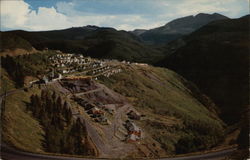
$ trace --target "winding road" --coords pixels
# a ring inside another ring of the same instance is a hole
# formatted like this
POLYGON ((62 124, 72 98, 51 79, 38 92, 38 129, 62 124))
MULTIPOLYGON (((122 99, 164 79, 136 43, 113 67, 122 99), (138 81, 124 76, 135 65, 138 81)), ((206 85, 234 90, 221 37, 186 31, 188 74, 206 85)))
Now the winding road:
MULTIPOLYGON (((17 150, 3 144, 1 146, 1 158, 4 160, 49 160, 47 159, 52 160, 99 160, 103 158, 92 158, 94 159, 88 158, 81 158, 57 156, 46 155, 30 153, 17 150)), ((236 150, 236 148, 231 148, 233 149, 229 149, 221 151, 210 153, 199 155, 184 157, 163 158, 157 159, 160 160, 216 160, 224 157, 231 154, 232 152, 236 150)))

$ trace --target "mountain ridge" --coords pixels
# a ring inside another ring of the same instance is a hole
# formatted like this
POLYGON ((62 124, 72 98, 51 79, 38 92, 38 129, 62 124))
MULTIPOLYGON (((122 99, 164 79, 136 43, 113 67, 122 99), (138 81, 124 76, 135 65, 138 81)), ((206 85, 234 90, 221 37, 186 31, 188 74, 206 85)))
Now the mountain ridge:
MULTIPOLYGON (((217 13, 211 14, 200 13, 196 15, 187 16, 175 19, 162 26, 144 31, 144 32, 138 35, 138 33, 137 35, 141 37, 145 42, 154 44, 163 43, 167 43, 180 37, 184 35, 190 34, 190 33, 207 24, 212 21, 224 19, 228 19, 229 18, 225 16, 217 13)), ((131 32, 135 33, 136 35, 136 32, 131 32)))
POLYGON ((9 38, 5 35, 10 34, 20 38, 28 42, 30 45, 39 50, 43 50, 46 48, 54 50, 60 50, 64 52, 83 54, 89 56, 97 58, 101 58, 125 60, 132 61, 153 63, 164 57, 157 48, 152 47, 144 44, 137 36, 129 32, 123 31, 119 31, 113 28, 109 28, 92 26, 87 26, 83 27, 77 27, 61 30, 50 31, 34 32, 30 32, 18 30, 15 31, 1 32, 3 39, 9 38))

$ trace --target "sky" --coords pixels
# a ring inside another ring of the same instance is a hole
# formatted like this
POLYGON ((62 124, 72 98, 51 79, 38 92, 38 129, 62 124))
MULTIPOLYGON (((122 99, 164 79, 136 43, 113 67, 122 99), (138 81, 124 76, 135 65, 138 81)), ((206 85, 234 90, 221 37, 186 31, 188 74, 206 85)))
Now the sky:
POLYGON ((174 19, 186 16, 193 15, 200 13, 210 13, 208 14, 217 13, 222 14, 231 18, 238 18, 243 16, 249 14, 249 0, 0 0, 0 9, 1 17, 0 22, 1 31, 21 29, 23 30, 34 31, 48 30, 63 29, 73 27, 79 27, 89 25, 94 25, 102 27, 112 27, 121 30, 149 29, 161 26, 174 19))

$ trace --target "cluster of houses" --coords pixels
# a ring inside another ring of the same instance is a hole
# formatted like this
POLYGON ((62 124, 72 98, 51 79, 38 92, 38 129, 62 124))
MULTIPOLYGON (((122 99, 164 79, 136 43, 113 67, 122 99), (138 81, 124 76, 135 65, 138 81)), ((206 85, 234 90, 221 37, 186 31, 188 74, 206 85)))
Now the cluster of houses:
POLYGON ((91 76, 96 75, 102 73, 110 69, 110 66, 105 66, 103 67, 99 67, 101 68, 94 69, 88 72, 87 71, 87 75, 93 75, 91 76))
POLYGON ((82 55, 74 54, 57 54, 53 56, 49 58, 49 59, 55 67, 60 67, 69 66, 73 64, 84 65, 84 64, 88 64, 90 62, 90 58, 87 58, 82 55))
POLYGON ((139 63, 135 62, 133 63, 129 61, 124 61, 126 60, 122 61, 122 63, 128 65, 132 64, 133 65, 144 66, 148 66, 148 64, 144 63, 139 63))
POLYGON ((90 70, 94 68, 98 68, 103 66, 105 62, 103 62, 98 60, 94 60, 88 57, 84 57, 83 55, 75 54, 64 54, 60 53, 62 54, 57 54, 49 58, 50 61, 53 67, 60 73, 65 74, 77 72, 82 72, 88 70, 90 70))
POLYGON ((78 72, 87 74, 87 75, 95 77, 96 81, 98 76, 103 76, 108 77, 114 74, 121 72, 121 69, 117 69, 106 64, 110 62, 111 61, 105 60, 100 60, 92 59, 88 57, 84 57, 83 55, 75 54, 67 54, 59 53, 55 55, 49 58, 49 59, 51 62, 52 66, 56 71, 57 72, 64 75, 67 74, 72 74, 78 72))
POLYGON ((148 66, 148 64, 144 63, 132 63, 133 65, 144 66, 148 66))
POLYGON ((133 121, 134 120, 140 120, 141 118, 141 114, 136 111, 137 110, 132 109, 127 112, 127 115, 128 117, 130 119, 125 122, 125 128, 127 129, 128 133, 126 137, 126 141, 129 142, 135 142, 141 139, 142 135, 142 131, 141 130, 133 121))
POLYGON ((122 70, 120 68, 116 69, 118 68, 114 68, 110 70, 108 71, 110 72, 106 72, 102 74, 104 76, 108 78, 113 75, 121 72, 122 70))
POLYGON ((106 77, 110 77, 110 76, 121 72, 122 70, 119 68, 111 68, 110 66, 107 66, 103 67, 96 69, 93 70, 88 72, 87 75, 95 76, 97 80, 97 77, 102 76, 106 77))
MULTIPOLYGON (((111 104, 107 105, 98 105, 91 103, 84 99, 79 97, 73 97, 74 100, 85 109, 86 112, 94 121, 104 125, 109 124, 109 122, 105 115, 105 111, 111 114, 113 114, 115 110, 115 107, 112 105, 111 104)), ((130 143, 139 141, 142 137, 142 130, 131 120, 126 120, 124 126, 127 130, 126 141, 130 143)), ((137 112, 133 110, 130 110, 127 114, 128 118, 131 119, 136 120, 140 120, 140 114, 137 112)))
POLYGON ((75 97, 74 100, 85 109, 85 110, 90 116, 91 117, 93 118, 95 122, 99 122, 101 124, 109 124, 109 122, 107 118, 105 116, 105 112, 94 104, 90 103, 87 101, 81 98, 75 97))

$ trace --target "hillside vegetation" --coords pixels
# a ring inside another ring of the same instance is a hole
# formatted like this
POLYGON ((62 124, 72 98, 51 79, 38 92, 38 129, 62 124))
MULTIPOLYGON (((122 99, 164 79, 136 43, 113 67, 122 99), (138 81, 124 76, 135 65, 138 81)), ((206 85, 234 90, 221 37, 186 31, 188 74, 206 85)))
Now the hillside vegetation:
POLYGON ((18 48, 28 50, 26 51, 30 51, 32 50, 32 46, 28 41, 21 37, 11 33, 5 32, 0 32, 0 37, 1 41, 0 46, 0 52, 7 50, 13 50, 18 48))
POLYGON ((69 103, 65 100, 62 100, 62 97, 58 94, 55 91, 51 93, 51 91, 47 90, 42 90, 41 95, 36 94, 32 94, 30 98, 30 102, 27 106, 28 110, 32 111, 34 117, 38 119, 40 123, 43 127, 45 132, 44 138, 44 142, 43 146, 45 151, 55 153, 63 153, 79 155, 93 155, 97 156, 94 148, 89 145, 91 142, 88 137, 85 125, 85 121, 80 119, 74 119, 72 115, 72 110, 69 103))
POLYGON ((31 152, 44 152, 43 144, 44 140, 44 133, 43 128, 39 123, 36 118, 34 118, 30 112, 27 112, 26 108, 28 103, 30 103, 30 97, 32 93, 36 93, 36 94, 40 93, 39 88, 35 88, 30 91, 31 92, 19 91, 10 95, 5 98, 4 97, 5 105, 2 105, 1 109, 2 128, 2 141, 6 144, 13 146, 19 149, 31 152))
POLYGON ((216 145, 222 139, 223 133, 223 124, 215 113, 211 112, 194 97, 191 90, 184 85, 188 82, 175 73, 169 70, 161 68, 157 68, 149 66, 141 66, 134 65, 123 67, 124 72, 115 75, 108 79, 106 78, 101 79, 100 81, 115 91, 127 97, 136 107, 139 111, 146 115, 146 119, 140 122, 151 134, 169 153, 183 153, 206 149, 216 145), (174 124, 167 124, 171 122, 174 124))
POLYGON ((189 80, 193 82, 206 94, 211 97, 221 110, 221 118, 230 124, 239 121, 241 113, 248 103, 248 85, 249 47, 250 42, 249 37, 249 16, 246 16, 239 19, 229 20, 224 20, 213 22, 201 28, 183 39, 172 42, 166 46, 166 53, 171 54, 157 64, 172 69, 189 80))
POLYGON ((56 53, 54 52, 49 52, 36 53, 28 55, 21 55, 14 57, 9 56, 3 57, 1 59, 2 61, 1 66, 4 70, 3 75, 4 77, 6 71, 8 74, 9 79, 13 81, 15 85, 15 87, 19 88, 24 86, 24 82, 26 77, 28 76, 32 77, 40 78, 42 77, 38 77, 48 72, 51 68, 48 68, 48 57, 56 53))
MULTIPOLYGON (((25 39, 28 43, 23 44, 23 46, 17 45, 14 41, 10 41, 6 47, 6 48, 10 48, 13 46, 23 48, 29 48, 31 45, 38 50, 42 50, 46 48, 64 51, 62 52, 78 53, 82 54, 96 58, 100 58, 115 59, 132 61, 153 63, 158 61, 165 56, 157 49, 151 46, 145 45, 140 39, 140 38, 131 33, 124 31, 118 31, 112 28, 103 28, 91 26, 85 26, 87 27, 71 28, 63 30, 53 31, 33 32, 21 31, 21 30, 5 32, 3 33, 10 35, 12 39, 16 38, 21 39, 25 39)), ((8 37, 2 37, 4 42, 6 38, 10 38, 8 37)))
POLYGON ((130 33, 123 31, 105 30, 101 30, 99 31, 98 31, 92 35, 86 38, 87 41, 92 42, 93 46, 90 47, 87 51, 87 55, 92 57, 99 58, 115 59, 122 60, 152 63, 164 57, 160 51, 151 47, 148 46, 140 42, 140 41, 137 37, 130 33))
MULTIPOLYGON (((121 72, 108 78, 103 76, 99 81, 111 89, 125 96, 138 111, 145 116, 141 120, 136 122, 148 135, 145 135, 155 140, 160 143, 162 148, 169 154, 184 153, 208 149, 217 145, 223 140, 224 132, 224 124, 218 117, 216 111, 216 106, 194 86, 177 74, 167 69, 137 64, 126 64, 115 62, 120 64, 121 72)), ((50 93, 46 96, 40 96, 40 88, 32 88, 26 92, 22 91, 13 94, 15 98, 11 101, 12 95, 7 97, 8 103, 4 112, 4 140, 8 143, 25 150, 35 151, 31 147, 38 148, 39 151, 44 152, 66 153, 70 154, 93 155, 92 151, 76 142, 84 138, 71 131, 74 125, 66 116, 65 109, 67 105, 54 95, 50 93), (25 131, 31 128, 36 132, 32 136, 34 143, 28 144, 30 133, 25 131), (31 124, 25 126, 24 122, 33 119, 31 124), (72 137, 74 134, 78 140, 73 138, 67 140, 67 137, 72 137), (18 121, 20 117, 24 120, 18 121), (76 146, 80 147, 77 151, 76 146), (71 150, 66 148, 70 146, 71 150), (11 131, 20 129, 18 131, 11 131)), ((4 62, 13 62, 18 63, 21 70, 22 76, 35 76, 47 71, 45 64, 47 53, 38 53, 36 54, 14 57, 6 57, 10 60, 4 62), (29 69, 37 65, 37 69, 29 69)), ((6 69, 5 77, 13 80, 8 80, 13 88, 13 81, 17 84, 24 84, 18 79, 19 75, 14 72, 6 69)), ((84 127, 82 132, 84 135, 84 127)))

